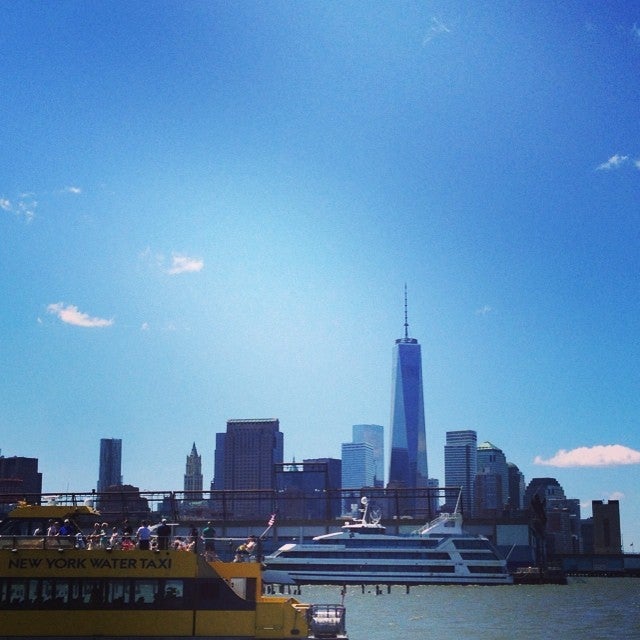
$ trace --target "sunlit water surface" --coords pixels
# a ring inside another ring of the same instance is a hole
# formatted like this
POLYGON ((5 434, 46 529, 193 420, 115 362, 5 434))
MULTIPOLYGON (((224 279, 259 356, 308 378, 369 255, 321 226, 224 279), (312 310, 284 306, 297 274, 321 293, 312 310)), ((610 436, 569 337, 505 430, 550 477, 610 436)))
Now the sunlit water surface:
MULTIPOLYGON (((403 587, 393 586, 388 594, 385 586, 378 595, 375 588, 348 587, 344 601, 347 608, 347 626, 350 640, 574 640, 611 639, 640 640, 640 578, 571 578, 568 585, 495 586, 491 587, 455 586, 432 586, 412 587, 408 594, 403 587)), ((304 602, 341 602, 340 588, 329 586, 305 586, 297 597, 304 602)))

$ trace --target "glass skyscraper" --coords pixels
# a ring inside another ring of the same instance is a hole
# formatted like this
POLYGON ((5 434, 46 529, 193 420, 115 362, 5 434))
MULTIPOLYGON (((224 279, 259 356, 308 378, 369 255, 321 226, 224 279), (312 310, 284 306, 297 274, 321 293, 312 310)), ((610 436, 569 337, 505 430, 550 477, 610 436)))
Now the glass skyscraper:
POLYGON ((342 458, 342 484, 344 503, 344 513, 352 512, 352 505, 358 505, 360 497, 360 489, 374 486, 375 473, 374 448, 372 444, 365 442, 357 443, 343 443, 341 448, 342 458), (355 490, 347 495, 343 492, 347 489, 355 490))
POLYGON ((421 357, 421 348, 417 340, 409 337, 407 315, 406 288, 405 289, 405 337, 396 340, 393 355, 391 418, 391 449, 388 485, 394 487, 418 488, 428 486, 428 474, 421 357))
MULTIPOLYGON (((468 516, 473 515, 475 477, 477 472, 477 433, 473 430, 446 431, 446 442, 444 450, 445 470, 445 486, 460 488, 462 504, 460 505, 464 513, 468 516)), ((458 495, 447 496, 446 509, 452 513, 457 505, 458 495)))
POLYGON ((374 458, 373 456, 374 466, 374 481, 373 486, 384 487, 384 428, 382 425, 370 424, 359 424, 352 427, 352 441, 355 443, 368 443, 373 446, 374 458))
POLYGON ((122 439, 100 439, 99 477, 97 487, 98 493, 105 492, 110 486, 119 486, 123 484, 121 472, 122 439))

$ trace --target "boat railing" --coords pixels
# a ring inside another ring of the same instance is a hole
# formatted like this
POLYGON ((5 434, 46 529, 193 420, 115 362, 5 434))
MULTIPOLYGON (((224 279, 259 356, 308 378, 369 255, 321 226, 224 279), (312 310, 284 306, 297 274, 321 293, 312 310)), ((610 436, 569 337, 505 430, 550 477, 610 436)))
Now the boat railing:
POLYGON ((314 604, 309 607, 308 612, 308 618, 311 637, 316 638, 338 638, 345 637, 346 633, 346 613, 344 605, 332 604, 314 604))
MULTIPOLYGON (((128 551, 139 548, 132 542, 129 546, 123 546, 120 542, 112 546, 99 544, 87 544, 85 535, 79 541, 77 536, 62 536, 24 535, 11 534, 7 535, 0 535, 0 550, 9 550, 13 551, 24 550, 69 550, 73 549, 90 552, 99 549, 111 551, 117 550, 128 551)), ((187 552, 194 552, 199 553, 212 560, 216 559, 231 562, 260 562, 262 558, 262 550, 250 552, 240 551, 238 544, 246 539, 226 537, 214 538, 217 544, 218 552, 208 552, 201 543, 188 548, 170 543, 163 549, 159 549, 155 541, 157 536, 153 536, 150 551, 187 552)))
POLYGON ((8 549, 12 550, 25 549, 60 549, 60 550, 76 548, 76 540, 74 536, 70 537, 64 536, 54 536, 12 535, 4 535, 0 537, 0 549, 8 549))
MULTIPOLYGON (((462 515, 459 513, 441 513, 438 517, 424 525, 414 532, 415 534, 420 535, 437 530, 441 532, 447 533, 447 529, 460 529, 462 525, 462 515)), ((455 531, 451 531, 450 533, 455 533, 455 531)))
MULTIPOLYGON (((89 552, 100 549, 112 551, 117 550, 129 551, 137 548, 135 544, 131 543, 129 547, 123 547, 120 543, 112 546, 96 544, 88 546, 84 540, 79 542, 77 536, 12 535, 0 535, 0 550, 40 549, 41 550, 58 550, 75 549, 89 552)), ((178 548, 170 543, 164 551, 177 552, 183 552, 195 550, 195 549, 178 548)), ((149 550, 156 551, 161 550, 154 544, 149 550)))

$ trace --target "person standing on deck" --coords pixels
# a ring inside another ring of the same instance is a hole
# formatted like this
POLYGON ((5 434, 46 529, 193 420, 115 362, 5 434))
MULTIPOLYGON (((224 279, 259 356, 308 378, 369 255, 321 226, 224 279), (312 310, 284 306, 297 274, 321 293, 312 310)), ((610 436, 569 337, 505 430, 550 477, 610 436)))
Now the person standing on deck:
POLYGON ((148 525, 148 521, 144 520, 141 525, 138 529, 136 534, 138 542, 138 546, 140 550, 150 550, 151 531, 148 525))

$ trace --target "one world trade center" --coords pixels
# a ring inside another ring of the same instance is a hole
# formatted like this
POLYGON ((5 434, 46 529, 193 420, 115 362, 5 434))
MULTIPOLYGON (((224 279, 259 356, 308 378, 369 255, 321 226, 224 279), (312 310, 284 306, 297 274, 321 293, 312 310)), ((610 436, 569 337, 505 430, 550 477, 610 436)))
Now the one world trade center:
POLYGON ((388 483, 390 487, 409 488, 423 488, 428 486, 428 475, 421 356, 421 347, 417 340, 409 337, 407 314, 407 294, 405 285, 405 310, 404 337, 396 340, 393 353, 391 416, 391 442, 390 465, 388 483))

